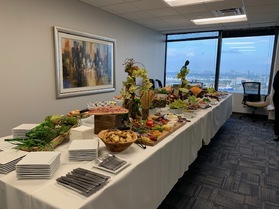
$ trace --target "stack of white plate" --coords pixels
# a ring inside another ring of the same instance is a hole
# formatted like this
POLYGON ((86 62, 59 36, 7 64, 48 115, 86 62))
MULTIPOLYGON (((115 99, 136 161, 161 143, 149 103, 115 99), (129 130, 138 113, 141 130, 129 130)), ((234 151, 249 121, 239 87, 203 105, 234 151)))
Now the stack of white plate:
POLYGON ((98 155, 98 149, 99 143, 98 139, 84 139, 82 140, 73 140, 70 145, 68 149, 69 156, 69 160, 80 161, 90 161, 96 159, 98 155))
POLYGON ((15 166, 26 154, 25 152, 18 150, 13 149, 9 150, 5 150, 1 152, 0 153, 0 174, 6 174, 14 170, 15 170, 15 166))
POLYGON ((20 179, 47 179, 51 178, 54 173, 58 168, 60 164, 60 152, 57 152, 45 151, 43 152, 31 152, 26 155, 23 159, 16 164, 16 168, 17 178, 20 179))
POLYGON ((30 131, 32 129, 38 125, 39 124, 22 124, 18 126, 13 128, 12 131, 13 138, 21 138, 26 137, 26 133, 30 131))

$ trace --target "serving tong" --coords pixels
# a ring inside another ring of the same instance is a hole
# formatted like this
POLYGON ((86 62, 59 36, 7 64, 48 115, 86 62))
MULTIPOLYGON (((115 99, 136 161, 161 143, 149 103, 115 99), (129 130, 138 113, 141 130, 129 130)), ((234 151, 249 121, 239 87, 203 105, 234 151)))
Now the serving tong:
POLYGON ((146 149, 146 145, 144 143, 138 142, 136 144, 143 149, 146 149))
POLYGON ((117 170, 126 164, 127 164, 127 161, 123 160, 119 158, 114 155, 110 154, 108 154, 106 158, 102 159, 98 158, 99 164, 98 162, 98 166, 103 167, 112 171, 116 171, 117 170))
POLYGON ((81 168, 77 168, 75 169, 64 176, 62 176, 56 179, 57 183, 63 186, 73 190, 87 197, 91 195, 100 188, 107 182, 110 177, 96 172, 91 171, 81 168))

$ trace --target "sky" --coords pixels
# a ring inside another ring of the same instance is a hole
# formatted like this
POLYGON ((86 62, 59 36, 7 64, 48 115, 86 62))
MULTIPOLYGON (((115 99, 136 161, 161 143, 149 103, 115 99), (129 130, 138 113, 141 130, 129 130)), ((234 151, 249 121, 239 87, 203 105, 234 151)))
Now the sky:
MULTIPOLYGON (((270 73, 270 67, 272 55, 274 39, 274 36, 259 36, 255 37, 229 38, 223 38, 222 43, 222 52, 220 70, 224 73, 230 72, 239 73, 248 73, 248 71, 253 73, 264 74, 270 73)), ((188 67, 190 69, 190 73, 203 73, 207 71, 215 72, 216 65, 217 47, 218 39, 206 39, 204 40, 198 40, 178 42, 169 42, 167 48, 167 72, 178 72, 187 60, 191 61, 188 67)))

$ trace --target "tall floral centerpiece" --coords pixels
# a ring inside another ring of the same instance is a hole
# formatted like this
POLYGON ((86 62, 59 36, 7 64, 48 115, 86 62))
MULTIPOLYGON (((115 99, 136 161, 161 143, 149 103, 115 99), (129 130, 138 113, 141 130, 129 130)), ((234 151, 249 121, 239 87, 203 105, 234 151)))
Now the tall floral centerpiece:
POLYGON ((188 86, 188 82, 186 78, 186 77, 188 74, 190 70, 187 66, 188 66, 190 62, 187 60, 183 66, 181 68, 178 74, 177 73, 177 78, 181 80, 181 82, 179 86, 179 90, 181 94, 182 100, 186 96, 189 91, 188 86))
MULTIPOLYGON (((127 80, 122 82, 123 83, 123 87, 120 92, 122 96, 123 100, 123 107, 124 107, 129 110, 128 114, 130 118, 135 119, 140 119, 142 116, 142 105, 147 105, 142 103, 141 97, 142 98, 143 96, 146 100, 146 95, 149 94, 151 86, 152 88, 152 84, 149 80, 148 76, 147 71, 142 64, 143 68, 140 68, 140 67, 136 65, 141 63, 136 63, 134 59, 130 58, 127 58, 124 63, 125 67, 125 71, 128 75, 127 80), (135 80, 139 77, 142 81, 141 85, 137 85, 135 80)), ((151 105, 151 100, 150 103, 151 105)))

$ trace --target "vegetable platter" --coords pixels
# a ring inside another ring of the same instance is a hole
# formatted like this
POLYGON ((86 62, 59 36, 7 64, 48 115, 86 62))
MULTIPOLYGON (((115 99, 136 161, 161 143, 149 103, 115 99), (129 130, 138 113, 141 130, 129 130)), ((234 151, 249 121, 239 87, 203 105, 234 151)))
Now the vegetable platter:
POLYGON ((16 149, 30 152, 31 151, 51 151, 60 144, 65 141, 69 139, 69 133, 71 128, 77 126, 78 122, 77 117, 71 117, 63 115, 54 115, 46 117, 44 122, 41 123, 26 133, 26 137, 20 138, 16 138, 6 139, 4 140, 16 145, 16 149))

